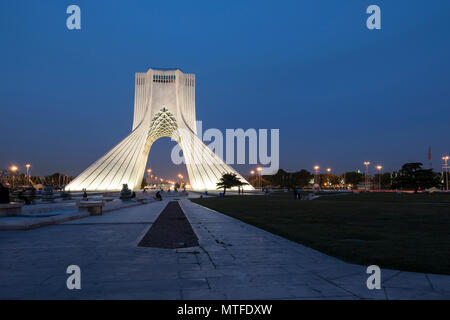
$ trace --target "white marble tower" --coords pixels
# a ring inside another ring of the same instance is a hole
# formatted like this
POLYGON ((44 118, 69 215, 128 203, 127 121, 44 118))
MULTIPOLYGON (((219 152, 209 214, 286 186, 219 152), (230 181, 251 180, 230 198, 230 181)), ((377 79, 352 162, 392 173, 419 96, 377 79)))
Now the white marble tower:
MULTIPOLYGON (((216 190, 216 184, 223 173, 235 172, 242 181, 246 182, 244 178, 227 165, 206 146, 196 134, 195 93, 195 74, 184 74, 180 69, 151 69, 144 73, 136 73, 135 82, 135 94, 134 119, 131 133, 112 149, 83 172, 66 187, 67 191, 85 190, 121 190, 123 184, 128 184, 129 188, 135 190, 139 189, 144 175, 149 152, 153 142, 162 137, 169 137, 178 142, 183 152, 191 186, 193 190, 216 190)), ((252 185, 246 185, 244 189, 253 191, 252 185)))

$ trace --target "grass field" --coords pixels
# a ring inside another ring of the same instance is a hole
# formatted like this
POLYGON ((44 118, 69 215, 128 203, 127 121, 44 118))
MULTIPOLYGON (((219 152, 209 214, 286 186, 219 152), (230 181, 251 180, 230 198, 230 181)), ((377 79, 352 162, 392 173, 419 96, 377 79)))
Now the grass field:
POLYGON ((349 262, 367 265, 377 264, 381 267, 420 272, 450 274, 450 194, 418 194, 368 193, 324 196, 312 201, 294 200, 291 193, 278 192, 265 196, 233 196, 192 199, 192 201, 289 239, 349 262))

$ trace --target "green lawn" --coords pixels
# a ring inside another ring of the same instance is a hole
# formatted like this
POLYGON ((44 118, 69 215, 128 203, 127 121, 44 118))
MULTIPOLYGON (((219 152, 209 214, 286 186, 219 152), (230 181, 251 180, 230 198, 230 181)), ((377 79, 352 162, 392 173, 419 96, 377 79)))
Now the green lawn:
POLYGON ((312 201, 294 200, 292 193, 277 192, 267 196, 228 196, 224 198, 212 198, 192 199, 192 201, 289 239, 349 262, 367 265, 375 264, 381 267, 420 272, 450 274, 450 194, 407 194, 385 193, 356 194, 335 196, 324 196, 312 201))

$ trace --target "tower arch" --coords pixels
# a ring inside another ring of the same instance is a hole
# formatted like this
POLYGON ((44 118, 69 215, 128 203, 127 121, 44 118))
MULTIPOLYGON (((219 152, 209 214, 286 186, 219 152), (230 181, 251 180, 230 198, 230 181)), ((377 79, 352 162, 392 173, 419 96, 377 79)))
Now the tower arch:
MULTIPOLYGON (((216 189, 216 185, 223 173, 235 173, 244 183, 246 180, 209 149, 196 134, 195 99, 195 74, 184 74, 180 69, 151 69, 144 73, 136 73, 135 82, 135 99, 132 132, 107 153, 95 162, 79 175, 65 189, 70 191, 89 190, 107 191, 120 190, 123 184, 127 184, 133 190, 139 189, 143 177, 151 146, 158 139, 162 137, 170 137, 180 145, 187 168, 189 179, 192 189, 201 191, 216 189)), ((253 190, 252 186, 248 183, 243 189, 253 190)))

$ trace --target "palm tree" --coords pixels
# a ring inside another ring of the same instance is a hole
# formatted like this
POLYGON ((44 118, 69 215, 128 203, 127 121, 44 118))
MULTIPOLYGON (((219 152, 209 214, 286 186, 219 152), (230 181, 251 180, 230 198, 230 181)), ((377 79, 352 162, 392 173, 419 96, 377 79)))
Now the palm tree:
POLYGON ((243 184, 240 180, 235 173, 224 173, 217 184, 217 189, 219 189, 223 188, 223 196, 225 196, 226 190, 228 188, 230 188, 243 185, 243 184))

